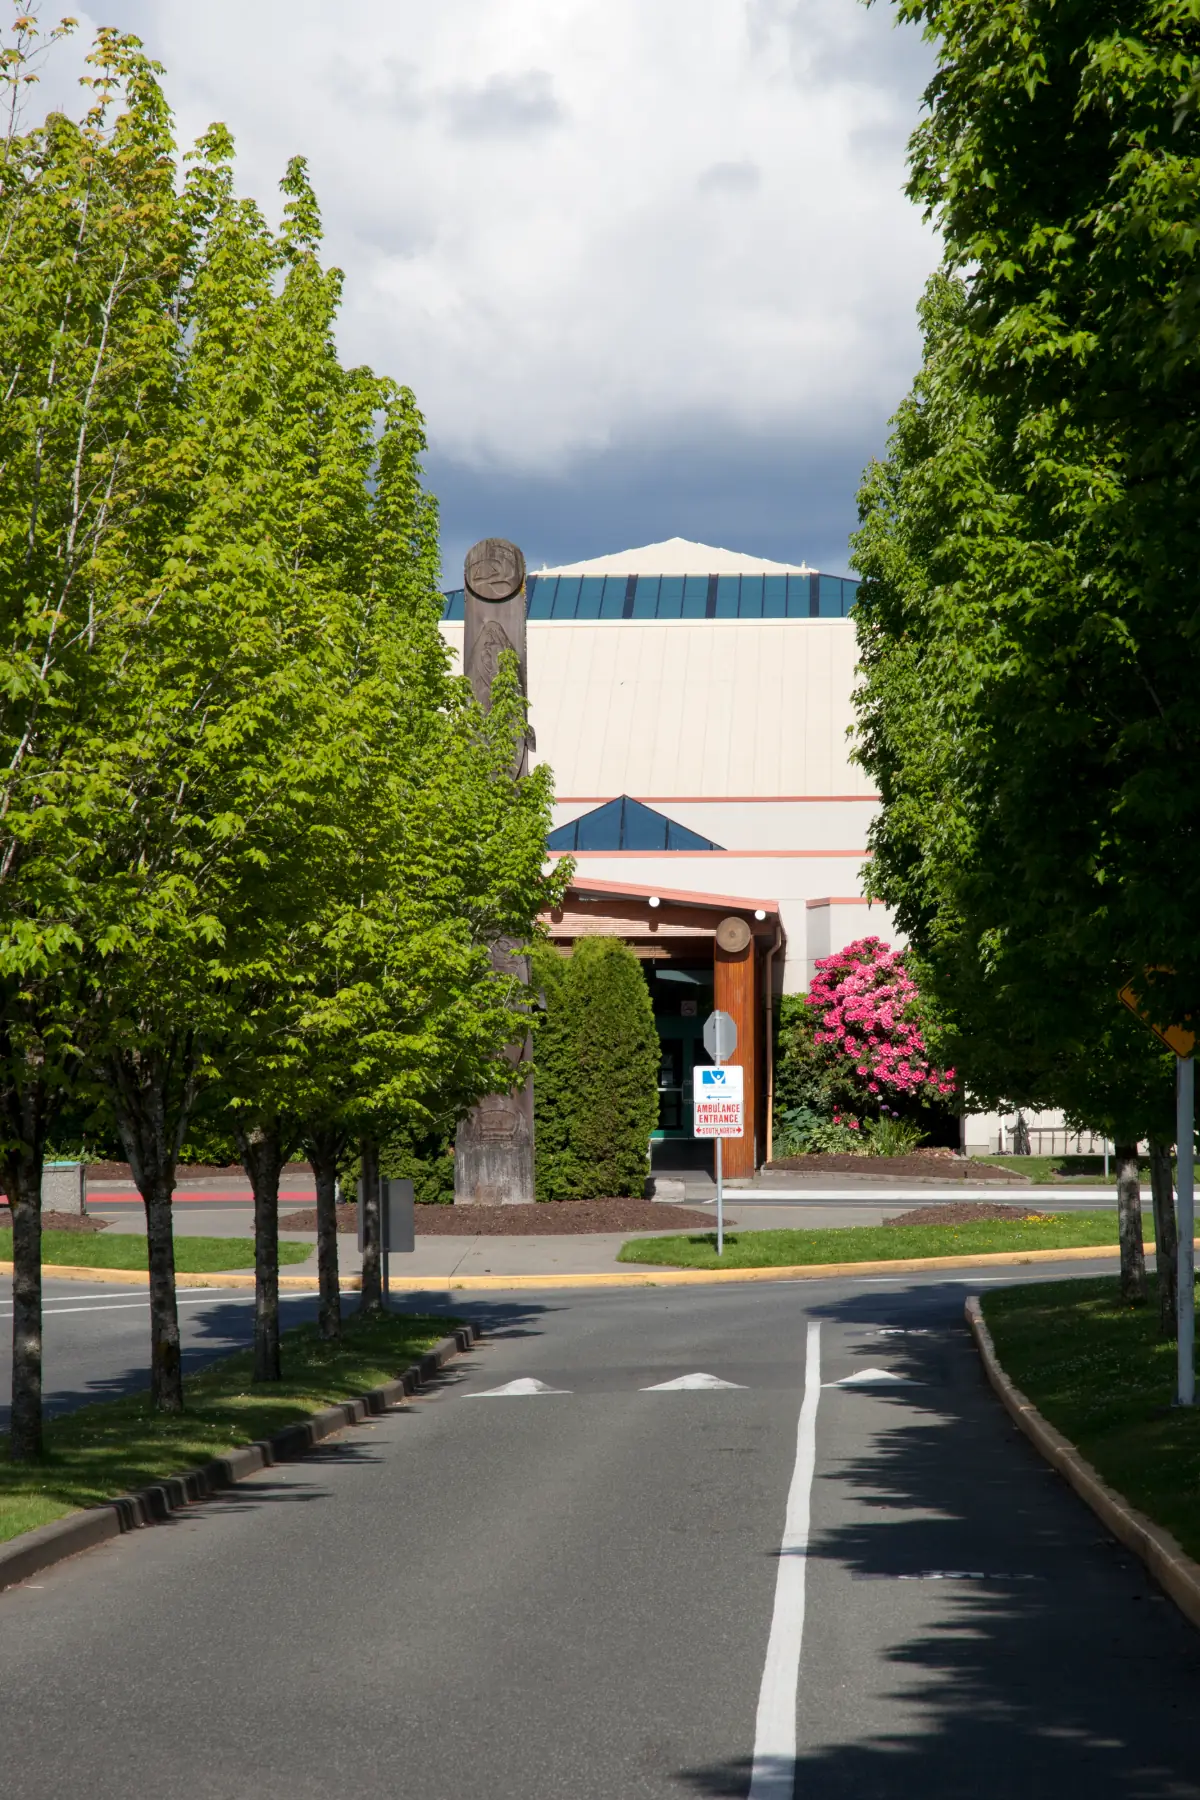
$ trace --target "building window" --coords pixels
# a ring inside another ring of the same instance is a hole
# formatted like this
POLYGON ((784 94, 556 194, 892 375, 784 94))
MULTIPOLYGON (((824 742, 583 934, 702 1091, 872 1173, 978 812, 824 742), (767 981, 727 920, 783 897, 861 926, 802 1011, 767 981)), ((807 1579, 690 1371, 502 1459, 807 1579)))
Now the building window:
POLYGON ((716 851, 723 847, 628 796, 619 796, 549 833, 548 849, 559 851, 716 851))
MULTIPOLYGON (((849 616, 857 594, 858 580, 814 573, 784 576, 625 576, 591 577, 530 575, 527 584, 527 612, 530 620, 587 620, 737 618, 832 618, 849 616)), ((443 619, 451 623, 464 618, 464 590, 456 589, 444 594, 443 619)))

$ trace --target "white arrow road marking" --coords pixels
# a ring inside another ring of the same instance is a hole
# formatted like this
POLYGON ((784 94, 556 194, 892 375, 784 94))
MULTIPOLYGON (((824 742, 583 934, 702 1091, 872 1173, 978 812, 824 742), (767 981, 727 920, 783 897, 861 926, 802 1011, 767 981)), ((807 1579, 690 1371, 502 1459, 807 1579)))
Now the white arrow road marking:
POLYGON ((807 1332, 805 1387, 798 1422, 796 1458, 788 1496, 778 1567, 772 1620, 756 1715, 754 1750, 748 1800, 793 1800, 796 1770, 797 1693, 805 1609, 805 1585, 816 1447, 815 1430, 820 1391, 820 1323, 810 1320, 807 1332))
POLYGON ((495 1389, 469 1394, 465 1398, 521 1397, 569 1393, 571 1391, 555 1389, 535 1378, 527 1378, 516 1379, 495 1389))
POLYGON ((869 1368, 824 1385, 839 1388, 887 1383, 907 1383, 911 1378, 891 1371, 877 1368, 869 1368))
POLYGON ((696 1372, 657 1384, 653 1384, 640 1390, 644 1392, 665 1391, 736 1389, 744 1389, 744 1384, 733 1383, 703 1372, 696 1372))

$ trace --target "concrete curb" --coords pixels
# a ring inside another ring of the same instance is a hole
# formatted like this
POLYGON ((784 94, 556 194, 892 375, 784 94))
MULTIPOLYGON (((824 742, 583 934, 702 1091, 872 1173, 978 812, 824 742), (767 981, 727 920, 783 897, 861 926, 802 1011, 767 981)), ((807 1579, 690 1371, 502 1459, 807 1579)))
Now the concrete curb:
POLYGON ((1200 1565, 1188 1556, 1170 1533, 1155 1524, 1104 1482, 1096 1470, 1013 1383, 1001 1366, 977 1296, 971 1296, 965 1303, 966 1318, 991 1386, 1018 1427, 1101 1520, 1110 1533, 1141 1559, 1153 1577, 1193 1625, 1200 1627, 1200 1565))
MULTIPOLYGON (((545 1275, 526 1274, 471 1276, 448 1275, 392 1278, 396 1292, 483 1291, 596 1287, 628 1287, 833 1278, 886 1273, 907 1273, 957 1268, 1012 1267, 1078 1260, 1118 1259, 1119 1245, 1103 1245, 930 1257, 734 1269, 676 1269, 663 1265, 643 1265, 633 1272, 599 1271, 594 1273, 545 1275)), ((43 1265, 44 1278, 148 1287, 147 1272, 61 1265, 43 1265)), ((254 1274, 235 1272, 228 1274, 177 1274, 178 1288, 253 1289, 254 1274)), ((317 1292, 317 1276, 279 1276, 282 1292, 317 1292)), ((362 1283, 357 1275, 342 1278, 342 1292, 358 1292, 362 1283)), ((0 1274, 12 1273, 13 1263, 0 1261, 0 1274)), ((1154 1242, 1144 1244, 1145 1254, 1154 1255, 1154 1242)))
POLYGON ((443 1339, 398 1378, 291 1424, 270 1438, 244 1445, 206 1464, 24 1534, 0 1546, 0 1590, 14 1586, 64 1560, 139 1527, 160 1523, 185 1507, 205 1499, 276 1463, 298 1459, 324 1440, 370 1416, 377 1416, 433 1378, 455 1355, 467 1351, 482 1334, 469 1323, 443 1339))

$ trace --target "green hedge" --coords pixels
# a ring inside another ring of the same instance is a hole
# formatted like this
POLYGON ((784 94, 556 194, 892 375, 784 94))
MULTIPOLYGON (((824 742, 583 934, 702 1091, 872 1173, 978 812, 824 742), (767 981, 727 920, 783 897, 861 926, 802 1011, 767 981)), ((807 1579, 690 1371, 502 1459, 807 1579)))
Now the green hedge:
POLYGON ((614 938, 581 939, 568 959, 546 944, 534 948, 534 982, 546 995, 546 1015, 538 1035, 534 1078, 536 1183, 538 1200, 580 1199, 644 1194, 650 1136, 657 1124, 660 1050, 649 990, 638 961, 626 944, 614 938))

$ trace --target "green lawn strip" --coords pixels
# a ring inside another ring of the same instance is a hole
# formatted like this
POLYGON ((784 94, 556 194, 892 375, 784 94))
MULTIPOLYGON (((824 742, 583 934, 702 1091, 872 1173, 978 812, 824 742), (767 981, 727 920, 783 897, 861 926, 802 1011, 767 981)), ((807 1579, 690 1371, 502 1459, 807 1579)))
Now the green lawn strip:
POLYGON ((1160 1338, 1153 1276, 1150 1303, 1138 1309, 1121 1306, 1115 1277, 989 1290, 983 1298, 983 1312, 1005 1372, 1115 1489, 1175 1536, 1191 1556, 1200 1559, 1200 1410, 1171 1407, 1175 1387, 1176 1347, 1160 1338))
POLYGON ((727 1231, 724 1257, 717 1257, 714 1233, 631 1239, 620 1248, 619 1261, 706 1269, 761 1267, 885 1260, 1117 1244, 1116 1212, 1078 1212, 1036 1220, 982 1221, 951 1226, 871 1227, 840 1227, 806 1230, 727 1231))
POLYGON ((455 1327, 456 1320, 436 1317, 395 1317, 365 1321, 352 1314, 346 1321, 341 1346, 323 1345, 313 1325, 302 1325, 283 1333, 283 1383, 253 1386, 251 1352, 238 1352, 186 1379, 186 1411, 177 1418, 153 1413, 145 1393, 89 1406, 51 1421, 46 1430, 46 1458, 36 1466, 14 1464, 0 1457, 0 1542, 80 1509, 187 1470, 242 1445, 270 1435, 324 1407, 393 1379, 455 1327))
MULTIPOLYGON (((147 1242, 145 1235, 96 1232, 47 1231, 43 1233, 43 1266, 82 1266, 100 1269, 144 1270, 148 1267, 147 1242)), ((252 1238, 191 1236, 180 1234, 175 1237, 175 1267, 179 1273, 201 1273, 254 1268, 254 1244, 252 1238)), ((280 1240, 279 1255, 281 1265, 303 1262, 311 1255, 311 1244, 280 1240)), ((12 1232, 0 1230, 0 1260, 12 1260, 12 1232)))
MULTIPOLYGON (((1115 1158, 1110 1157, 1109 1174, 1105 1175, 1102 1155, 1027 1156, 996 1155, 972 1157, 973 1162, 988 1164, 1026 1177, 1035 1185, 1060 1185, 1065 1181, 1116 1186, 1115 1158)), ((1138 1161, 1143 1182, 1149 1182, 1149 1160, 1144 1156, 1138 1161)))

